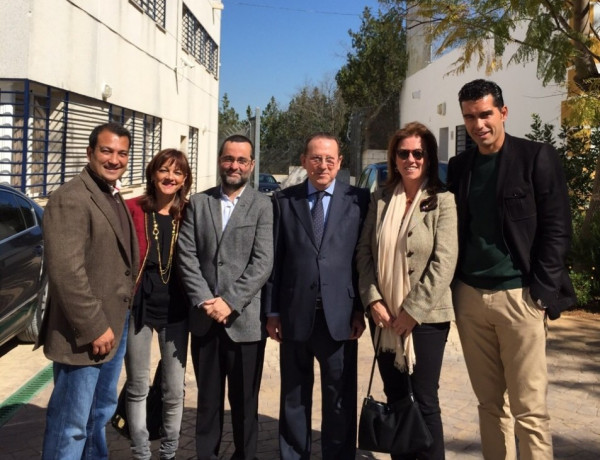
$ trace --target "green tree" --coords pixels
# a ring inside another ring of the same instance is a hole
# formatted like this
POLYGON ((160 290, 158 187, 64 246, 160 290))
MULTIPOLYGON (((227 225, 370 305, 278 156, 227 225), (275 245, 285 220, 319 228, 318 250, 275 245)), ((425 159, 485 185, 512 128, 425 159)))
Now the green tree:
POLYGON ((314 132, 321 131, 326 131, 338 136, 344 132, 346 120, 346 107, 339 93, 333 84, 324 82, 317 86, 307 85, 300 89, 292 98, 286 110, 281 110, 273 97, 268 104, 261 119, 261 169, 267 171, 286 174, 291 166, 300 164, 299 158, 304 146, 305 139, 314 132))
POLYGON ((347 62, 336 75, 336 80, 346 102, 353 107, 378 107, 399 94, 406 71, 407 61, 405 35, 403 20, 397 9, 391 9, 385 13, 379 12, 379 16, 374 16, 368 6, 363 12, 361 25, 358 33, 349 29, 348 33, 352 39, 352 51, 347 54, 347 62))
MULTIPOLYGON (((402 11, 397 8, 389 8, 386 12, 379 11, 375 16, 368 7, 363 11, 360 29, 356 32, 349 30, 349 34, 352 39, 352 49, 347 55, 347 62, 339 71, 336 76, 337 83, 345 102, 350 106, 354 114, 362 113, 366 121, 363 125, 364 145, 369 148, 372 134, 373 121, 379 116, 383 109, 391 107, 393 113, 395 108, 406 72, 407 65, 406 40, 402 11)), ((390 133, 386 132, 380 135, 386 143, 390 133)), ((386 131, 394 130, 396 126, 396 119, 392 124, 386 131)), ((382 129, 379 122, 375 129, 382 129)))
POLYGON ((533 121, 531 125, 532 132, 525 136, 532 140, 542 142, 555 146, 561 159, 568 186, 571 209, 571 213, 576 231, 580 231, 586 211, 589 207, 593 194, 593 181, 595 173, 594 169, 600 155, 600 131, 587 129, 580 126, 574 127, 563 123, 557 140, 554 133, 554 126, 548 123, 542 123, 541 118, 538 114, 532 114, 533 121))
POLYGON ((219 143, 230 135, 241 133, 239 134, 247 134, 247 122, 243 121, 240 121, 240 116, 233 107, 231 107, 227 93, 224 92, 219 109, 219 137, 219 143))
POLYGON ((580 228, 584 237, 588 231, 584 217, 592 202, 595 167, 600 157, 600 131, 579 127, 574 127, 563 124, 559 135, 562 145, 559 151, 563 161, 563 166, 568 183, 573 218, 576 222, 576 228, 580 228))
POLYGON ((594 168, 600 157, 600 131, 587 129, 580 126, 575 127, 563 124, 556 140, 554 134, 554 126, 547 123, 542 123, 540 116, 534 113, 531 134, 525 135, 529 139, 548 143, 555 146, 561 159, 565 173, 568 187, 574 233, 569 259, 570 275, 576 291, 579 305, 588 307, 592 299, 600 294, 600 281, 596 275, 596 267, 600 267, 600 223, 596 218, 588 227, 584 227, 586 212, 593 196, 593 187, 594 168))
POLYGON ((543 142, 551 145, 556 147, 556 143, 554 135, 554 125, 547 123, 542 123, 541 117, 535 112, 532 116, 533 120, 531 125, 532 132, 524 136, 529 139, 534 141, 543 142))
POLYGON ((273 173, 281 173, 286 174, 288 165, 286 160, 282 154, 285 148, 285 141, 286 135, 284 123, 284 117, 285 113, 281 110, 275 98, 272 96, 269 102, 261 114, 261 171, 273 173))

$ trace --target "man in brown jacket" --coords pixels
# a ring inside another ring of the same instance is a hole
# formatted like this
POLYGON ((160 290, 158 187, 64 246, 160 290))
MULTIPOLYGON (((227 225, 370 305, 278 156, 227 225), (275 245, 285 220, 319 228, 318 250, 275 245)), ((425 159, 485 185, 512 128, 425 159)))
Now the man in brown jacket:
POLYGON ((108 123, 96 127, 91 133, 87 150, 88 164, 80 174, 53 192, 45 210, 43 223, 45 251, 49 280, 48 303, 38 346, 43 344, 45 355, 54 362, 54 389, 48 405, 42 459, 108 458, 104 427, 114 412, 117 404, 117 384, 125 351, 130 304, 138 266, 138 250, 131 218, 118 191, 120 178, 126 170, 131 139, 130 133, 118 123, 108 123))

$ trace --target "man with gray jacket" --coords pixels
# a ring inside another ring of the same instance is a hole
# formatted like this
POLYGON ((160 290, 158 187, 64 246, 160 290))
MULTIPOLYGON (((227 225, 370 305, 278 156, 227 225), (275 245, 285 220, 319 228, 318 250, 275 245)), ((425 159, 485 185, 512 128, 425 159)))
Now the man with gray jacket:
POLYGON ((258 429, 258 396, 263 365, 266 333, 262 322, 260 292, 271 272, 273 263, 272 205, 268 198, 246 184, 254 168, 253 145, 246 136, 234 135, 226 139, 221 146, 218 157, 221 185, 192 196, 181 227, 178 243, 178 264, 182 281, 191 305, 189 321, 191 334, 191 352, 198 389, 196 432, 197 460, 217 459, 221 440, 225 387, 227 378, 235 448, 234 459, 253 460, 256 456, 258 429))

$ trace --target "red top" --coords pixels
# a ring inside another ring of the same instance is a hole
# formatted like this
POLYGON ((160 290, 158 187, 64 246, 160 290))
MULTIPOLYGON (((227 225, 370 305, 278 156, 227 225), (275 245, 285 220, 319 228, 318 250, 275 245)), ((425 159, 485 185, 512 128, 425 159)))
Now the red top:
POLYGON ((139 273, 142 273, 144 268, 144 264, 149 248, 149 236, 147 233, 147 228, 145 220, 145 212, 143 211, 139 202, 140 197, 136 197, 128 200, 125 202, 131 214, 135 229, 138 241, 140 261, 139 262, 139 273))

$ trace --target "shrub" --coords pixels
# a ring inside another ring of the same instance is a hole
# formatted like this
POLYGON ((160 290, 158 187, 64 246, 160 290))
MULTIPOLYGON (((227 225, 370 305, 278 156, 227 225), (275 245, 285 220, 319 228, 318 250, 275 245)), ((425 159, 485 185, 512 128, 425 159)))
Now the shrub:
POLYGON ((590 203, 594 176, 600 150, 600 130, 581 127, 570 127, 565 124, 561 125, 561 131, 558 135, 558 142, 554 136, 554 127, 549 124, 543 124, 539 115, 533 113, 532 132, 525 136, 532 140, 551 144, 556 148, 562 162, 568 186, 571 212, 573 223, 573 237, 571 250, 568 257, 569 272, 577 295, 578 306, 590 309, 594 303, 600 296, 600 277, 596 275, 596 267, 600 267, 600 222, 592 222, 589 230, 584 235, 581 230, 585 215, 590 203))
POLYGON ((533 121, 531 125, 532 133, 525 135, 528 139, 553 145, 556 149, 561 159, 569 190, 569 196, 573 222, 577 224, 583 220, 591 198, 596 165, 600 151, 600 130, 596 129, 592 130, 579 126, 573 127, 563 124, 558 135, 559 142, 556 141, 554 134, 554 126, 547 123, 543 124, 538 114, 532 114, 533 121))
POLYGON ((585 308, 591 303, 593 299, 592 292, 592 282, 589 274, 585 273, 580 273, 571 271, 569 275, 574 287, 577 298, 577 306, 580 307, 585 308))

